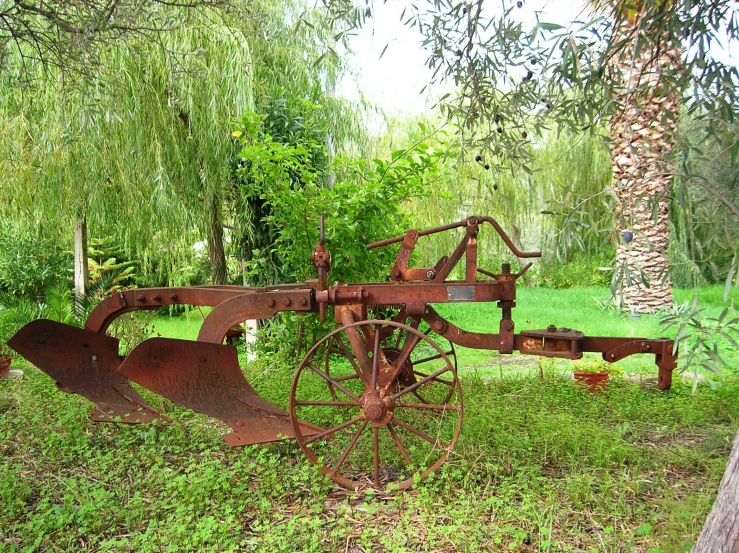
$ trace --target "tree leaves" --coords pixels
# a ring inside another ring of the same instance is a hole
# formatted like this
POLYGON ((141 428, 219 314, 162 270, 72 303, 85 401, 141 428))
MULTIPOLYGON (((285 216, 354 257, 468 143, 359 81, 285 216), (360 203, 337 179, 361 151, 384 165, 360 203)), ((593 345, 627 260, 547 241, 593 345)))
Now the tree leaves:
POLYGON ((676 308, 674 312, 663 317, 660 322, 664 330, 674 327, 678 327, 674 342, 674 353, 679 353, 679 363, 681 372, 693 371, 693 392, 697 387, 701 371, 705 371, 711 374, 722 375, 721 367, 728 367, 719 352, 719 341, 724 340, 737 349, 736 337, 739 336, 738 317, 727 320, 727 316, 735 310, 729 307, 724 308, 718 317, 706 317, 699 305, 697 293, 691 301, 676 308))

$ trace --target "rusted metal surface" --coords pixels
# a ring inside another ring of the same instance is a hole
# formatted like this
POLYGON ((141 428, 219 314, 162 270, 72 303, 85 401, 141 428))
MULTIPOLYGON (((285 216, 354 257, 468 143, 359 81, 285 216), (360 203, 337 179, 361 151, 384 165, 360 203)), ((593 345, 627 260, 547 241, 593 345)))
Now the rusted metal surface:
MULTIPOLYGON (((152 338, 141 343, 121 364, 119 373, 146 388, 158 394, 195 411, 223 420, 231 426, 233 432, 222 437, 231 446, 246 445, 280 440, 281 436, 294 437, 294 432, 286 412, 270 403, 257 394, 245 379, 239 366, 236 349, 230 346, 164 338, 152 338)), ((300 430, 308 435, 317 432, 314 427, 306 426, 300 430)))
POLYGON ((585 337, 582 342, 582 352, 598 352, 602 354, 604 360, 611 363, 616 362, 628 356, 636 354, 655 354, 655 363, 658 367, 658 389, 667 390, 671 386, 673 370, 677 368, 677 355, 674 349, 674 342, 670 339, 653 339, 606 337, 585 337))
POLYGON ((148 405, 146 401, 134 390, 126 377, 118 372, 120 361, 118 349, 119 343, 116 338, 52 321, 40 319, 28 324, 9 340, 8 345, 55 380, 58 388, 62 391, 81 395, 94 403, 96 407, 92 412, 93 420, 129 423, 147 423, 156 420, 163 421, 168 420, 148 405))
POLYGON ((271 318, 276 312, 283 311, 310 312, 315 310, 313 299, 313 290, 309 288, 286 289, 274 288, 266 288, 256 292, 252 292, 235 296, 217 305, 209 314, 201 327, 198 337, 198 342, 222 343, 229 329, 235 325, 247 320, 271 318))
POLYGON ((478 267, 478 240, 488 223, 517 258, 539 258, 540 252, 521 252, 493 218, 481 216, 423 230, 410 229, 403 235, 368 244, 368 249, 401 244, 386 283, 328 283, 332 259, 325 245, 322 220, 319 242, 310 259, 319 278, 303 283, 260 288, 236 286, 210 286, 138 289, 116 293, 97 305, 82 330, 49 321, 36 321, 24 327, 8 344, 55 380, 63 391, 78 393, 96 404, 93 420, 138 423, 169 420, 149 406, 131 385, 130 380, 177 403, 228 423, 233 431, 223 437, 229 445, 238 446, 295 437, 310 461, 321 464, 324 472, 343 485, 381 487, 391 482, 405 487, 434 470, 446 459, 459 434, 459 427, 433 437, 430 433, 442 423, 461 424, 462 405, 453 346, 576 360, 587 352, 598 352, 610 363, 634 354, 653 354, 658 370, 658 387, 668 389, 676 362, 672 339, 587 337, 580 331, 554 326, 515 333, 516 282, 532 264, 514 274, 507 263, 497 272, 478 267), (221 344, 232 328, 248 319, 267 319, 279 312, 317 313, 322 321, 331 306, 339 328, 318 342, 300 363, 291 389, 289 413, 262 398, 243 377, 235 348, 221 344), (137 346, 122 362, 118 355, 118 340, 104 334, 112 322, 122 314, 138 310, 153 310, 172 305, 213 306, 201 328, 196 342, 153 337, 137 346), (501 314, 497 333, 468 332, 439 316, 430 303, 496 302, 501 314), (421 237, 458 228, 465 231, 454 251, 434 263, 419 267, 409 266, 416 245, 421 237), (364 469, 357 466, 352 453, 364 433, 372 447, 372 462, 364 469), (406 446, 412 439, 431 448, 424 468, 411 458, 419 448, 406 446), (336 452, 332 465, 320 460, 309 445, 323 440, 326 453, 336 452), (302 382, 318 379, 306 387, 326 394, 323 399, 298 397, 302 382), (388 320, 368 320, 370 308, 398 309, 388 320), (461 281, 448 280, 464 257, 461 281), (322 409, 337 410, 325 420, 315 414, 322 409), (382 468, 394 458, 400 465, 382 468), (300 420, 301 410, 314 420, 300 420), (438 339, 446 342, 443 349, 434 341, 438 339), (379 451, 390 444, 391 452, 379 451))
POLYGON ((121 315, 128 312, 140 310, 155 310, 165 306, 176 305, 215 306, 232 297, 243 294, 254 289, 239 287, 179 287, 175 288, 156 288, 134 289, 115 293, 104 300, 92 311, 85 324, 85 328, 94 332, 105 333, 110 324, 121 315))
POLYGON ((583 333, 567 328, 558 328, 551 326, 544 330, 529 330, 521 333, 517 349, 524 354, 563 358, 575 360, 582 357, 581 347, 581 343, 584 337, 583 333))

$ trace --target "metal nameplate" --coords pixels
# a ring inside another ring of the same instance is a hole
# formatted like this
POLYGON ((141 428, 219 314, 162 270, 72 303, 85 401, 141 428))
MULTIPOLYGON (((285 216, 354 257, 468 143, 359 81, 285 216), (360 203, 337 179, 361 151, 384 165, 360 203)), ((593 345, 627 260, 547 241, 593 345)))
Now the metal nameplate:
POLYGON ((447 299, 450 301, 473 301, 475 298, 475 286, 454 286, 452 287, 447 287, 447 299))

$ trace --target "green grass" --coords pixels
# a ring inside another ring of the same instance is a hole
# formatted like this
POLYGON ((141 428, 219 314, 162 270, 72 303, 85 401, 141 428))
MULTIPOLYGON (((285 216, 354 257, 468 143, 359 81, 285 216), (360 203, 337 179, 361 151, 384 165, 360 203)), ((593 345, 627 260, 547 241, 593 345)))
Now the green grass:
MULTIPOLYGON (((0 551, 453 551, 631 551, 660 553, 689 551, 711 506, 739 422, 739 377, 727 375, 716 390, 702 384, 693 396, 688 381, 678 378, 669 393, 621 380, 612 383, 605 394, 592 395, 574 386, 569 379, 548 371, 541 378, 503 366, 503 379, 492 355, 478 359, 459 352, 465 368, 461 371, 465 406, 463 433, 451 457, 437 474, 411 491, 393 496, 355 494, 336 489, 309 464, 293 441, 230 450, 219 437, 225 425, 143 391, 149 401, 181 424, 134 426, 90 423, 85 399, 60 393, 48 377, 32 367, 18 363, 25 376, 0 382, 0 551)), ((588 308, 587 299, 604 291, 521 291, 514 317, 519 328, 541 328, 550 323, 577 328, 591 334, 654 336, 651 318, 632 320, 588 308)), ((258 392, 284 407, 296 361, 264 356, 245 371, 258 392)), ((489 330, 487 317, 494 315, 493 330, 497 325, 496 307, 465 305, 444 312, 453 321, 470 330, 489 330)), ((200 317, 196 310, 188 319, 155 319, 156 330, 164 335, 191 338, 196 335, 200 317)))
POLYGON ((211 308, 205 307, 200 309, 192 309, 181 315, 172 317, 164 315, 159 315, 153 319, 152 323, 154 327, 155 334, 160 334, 165 337, 182 339, 187 340, 196 340, 201 326, 205 316, 210 312, 211 308))

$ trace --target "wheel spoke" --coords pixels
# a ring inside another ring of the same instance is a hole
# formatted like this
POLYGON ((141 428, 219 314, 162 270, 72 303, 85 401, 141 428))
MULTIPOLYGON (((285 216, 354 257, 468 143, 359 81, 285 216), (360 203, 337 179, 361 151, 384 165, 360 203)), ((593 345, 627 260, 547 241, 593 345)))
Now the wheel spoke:
MULTIPOLYGON (((419 360, 413 361, 413 365, 418 365, 426 363, 434 360, 441 359, 444 357, 440 354, 436 354, 419 360)), ((451 351, 444 352, 444 353, 447 357, 454 354, 454 350, 449 350, 451 351)))
POLYGON ((423 432, 404 422, 396 418, 393 418, 395 423, 423 439, 437 447, 443 447, 439 440, 433 439, 423 432))
POLYGON ((313 365, 312 363, 306 364, 315 372, 323 378, 332 385, 340 390, 353 400, 358 403, 359 399, 351 392, 342 385, 335 381, 328 375, 313 365))
POLYGON ((389 398, 394 401, 398 398, 407 393, 412 392, 417 389, 421 386, 428 382, 436 379, 440 375, 448 371, 452 370, 450 366, 446 364, 446 366, 439 370, 409 386, 389 398))
POLYGON ((350 374, 352 375, 347 375, 339 377, 335 377, 334 380, 338 382, 340 382, 359 378, 359 374, 350 374))
MULTIPOLYGON (((330 354, 345 355, 346 355, 346 351, 335 347, 332 345, 331 349, 329 351, 330 354)), ((352 358, 353 358, 353 354, 349 354, 352 358)))
POLYGON ((347 327, 346 331, 352 350, 354 353, 361 369, 360 373, 366 377, 370 376, 372 372, 372 362, 368 355, 367 345, 364 338, 356 327, 347 327))
POLYGON ((428 402, 417 392, 419 391, 415 390, 412 392, 422 403, 427 404, 428 402))
POLYGON ((359 367, 356 362, 356 357, 348 349, 344 343, 344 342, 339 335, 337 342, 338 341, 340 345, 343 352, 343 355, 347 358, 354 369, 357 375, 361 375, 361 371, 359 367))
POLYGON ((355 402, 351 401, 295 401, 295 405, 304 406, 331 406, 352 407, 356 407, 360 406, 355 402))
POLYGON ((379 427, 373 427, 374 457, 373 455, 374 465, 374 483, 376 488, 380 487, 380 470, 379 437, 379 427))
MULTIPOLYGON (((452 381, 445 380, 440 378, 436 378, 435 377, 434 382, 438 382, 446 385, 452 387, 456 384, 452 381)), ((424 378, 428 378, 428 375, 422 372, 413 370, 414 374, 415 374, 424 378)))
POLYGON ((371 377, 370 390, 374 391, 377 387, 377 377, 379 368, 380 350, 380 335, 379 328, 375 326, 374 337, 373 357, 372 362, 372 373, 371 377))
POLYGON ((393 363, 395 367, 393 378, 397 377, 397 375, 408 360, 412 351, 420 340, 420 336, 414 335, 411 336, 413 337, 407 336, 404 342, 403 347, 397 360, 393 363))
POLYGON ((396 349, 400 348, 401 343, 404 339, 406 335, 405 331, 401 329, 397 332, 397 336, 396 341, 394 346, 396 349))
POLYGON ((404 447, 401 441, 399 436, 398 436, 392 423, 388 423, 387 428, 396 444, 404 459, 408 465, 412 465, 411 459, 404 447))
POLYGON ((437 354, 432 356, 421 359, 413 362, 414 365, 418 365, 442 358, 442 354, 437 354))
POLYGON ((304 440, 306 445, 311 443, 328 435, 343 429, 347 427, 352 425, 361 420, 361 416, 357 416, 341 424, 319 433, 308 437, 304 440))
POLYGON ((460 411, 459 407, 454 405, 444 404, 442 405, 438 404, 420 403, 422 404, 414 403, 397 402, 395 403, 396 407, 410 408, 419 409, 425 409, 447 411, 460 411))
POLYGON ((331 471, 332 474, 336 474, 339 469, 346 460, 351 451, 354 447, 358 439, 363 432, 369 422, 366 419, 355 433, 346 450, 345 450, 337 463, 331 471))

